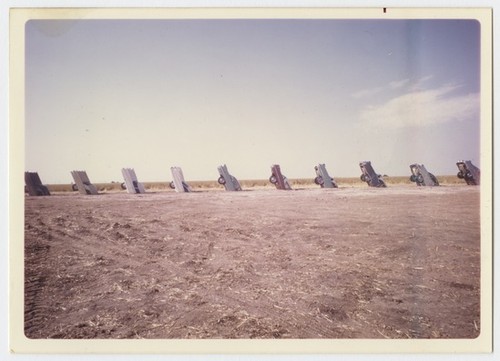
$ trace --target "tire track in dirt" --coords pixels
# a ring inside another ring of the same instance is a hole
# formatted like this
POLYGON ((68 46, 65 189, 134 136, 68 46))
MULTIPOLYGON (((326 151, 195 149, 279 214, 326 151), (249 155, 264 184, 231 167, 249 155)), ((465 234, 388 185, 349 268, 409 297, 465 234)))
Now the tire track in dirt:
MULTIPOLYGON (((24 329, 26 337, 34 337, 40 329, 43 329, 43 324, 46 319, 47 310, 47 306, 38 302, 43 292, 46 279, 44 267, 42 265, 47 262, 50 246, 39 241, 25 245, 25 264, 24 287, 24 321, 24 329)), ((38 226, 26 225, 25 231, 29 238, 35 238, 41 234, 46 236, 48 235, 43 228, 45 225, 38 219, 38 226)))

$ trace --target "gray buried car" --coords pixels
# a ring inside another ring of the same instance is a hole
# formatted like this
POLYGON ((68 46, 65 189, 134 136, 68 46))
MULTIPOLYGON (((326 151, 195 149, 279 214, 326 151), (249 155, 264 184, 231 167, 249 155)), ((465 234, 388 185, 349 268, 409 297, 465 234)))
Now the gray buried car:
POLYGON ((381 175, 377 174, 373 168, 370 161, 364 161, 359 163, 360 168, 362 172, 360 179, 365 182, 371 187, 386 187, 386 185, 381 175))
POLYGON ((316 178, 315 176, 314 182, 322 188, 338 188, 338 187, 333 177, 331 177, 328 173, 326 169, 325 164, 320 164, 314 167, 316 174, 316 178))
POLYGON ((410 169, 412 174, 410 177, 410 181, 415 182, 417 186, 438 186, 439 184, 438 180, 432 173, 428 172, 423 164, 415 164, 410 164, 410 169))
POLYGON ((466 181, 467 185, 480 185, 480 169, 473 165, 471 161, 463 161, 463 160, 456 163, 459 170, 457 177, 466 181))
POLYGON ((240 184, 238 180, 228 172, 227 166, 225 164, 218 167, 217 167, 219 174, 218 183, 224 186, 227 191, 241 191, 242 189, 240 184))

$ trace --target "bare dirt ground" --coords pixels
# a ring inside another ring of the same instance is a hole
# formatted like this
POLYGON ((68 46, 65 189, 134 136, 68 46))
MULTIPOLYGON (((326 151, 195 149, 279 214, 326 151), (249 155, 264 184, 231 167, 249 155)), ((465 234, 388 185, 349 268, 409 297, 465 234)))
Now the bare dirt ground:
POLYGON ((474 338, 480 334, 480 235, 479 188, 464 186, 435 187, 396 186, 383 189, 364 188, 279 190, 249 190, 241 192, 208 191, 185 194, 162 192, 139 195, 115 192, 92 196, 62 193, 46 197, 26 197, 25 244, 25 335, 31 338, 440 338, 474 338))

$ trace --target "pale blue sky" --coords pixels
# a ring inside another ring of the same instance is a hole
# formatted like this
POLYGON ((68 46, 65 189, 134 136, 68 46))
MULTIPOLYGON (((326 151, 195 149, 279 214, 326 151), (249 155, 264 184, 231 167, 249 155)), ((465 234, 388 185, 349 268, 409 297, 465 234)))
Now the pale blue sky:
POLYGON ((479 23, 472 20, 141 20, 31 20, 26 25, 26 170, 38 171, 44 183, 70 183, 70 170, 85 169, 93 182, 121 181, 121 167, 134 167, 140 181, 170 181, 170 166, 181 166, 187 180, 217 179, 217 165, 226 163, 231 173, 240 179, 268 178, 272 163, 279 163, 288 178, 314 177, 314 164, 325 163, 333 177, 359 176, 359 161, 371 160, 377 172, 390 175, 409 175, 409 164, 418 162, 437 175, 456 173, 455 161, 468 158, 479 166, 479 80, 480 74, 479 23))

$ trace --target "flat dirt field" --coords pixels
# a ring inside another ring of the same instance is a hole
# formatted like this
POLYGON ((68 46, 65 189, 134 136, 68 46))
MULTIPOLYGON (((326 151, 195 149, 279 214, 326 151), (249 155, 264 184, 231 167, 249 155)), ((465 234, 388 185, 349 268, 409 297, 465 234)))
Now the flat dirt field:
POLYGON ((290 191, 259 189, 231 192, 216 190, 179 194, 172 191, 154 192, 138 195, 118 191, 89 196, 60 192, 47 197, 25 197, 25 335, 30 338, 334 338, 476 338, 480 332, 480 187, 468 186, 417 187, 401 185, 380 189, 355 187, 335 189, 306 188, 290 191))

